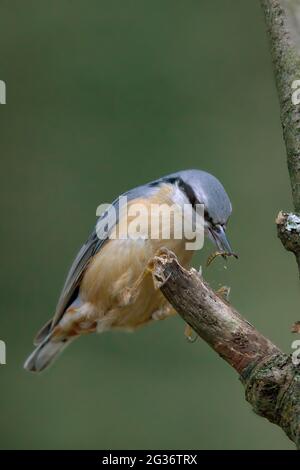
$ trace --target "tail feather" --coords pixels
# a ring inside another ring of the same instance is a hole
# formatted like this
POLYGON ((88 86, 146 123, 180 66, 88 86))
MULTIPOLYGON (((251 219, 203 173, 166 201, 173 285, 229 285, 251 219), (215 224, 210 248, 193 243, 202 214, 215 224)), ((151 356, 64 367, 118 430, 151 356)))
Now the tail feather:
POLYGON ((50 334, 52 325, 52 319, 50 319, 38 332, 35 337, 34 340, 33 344, 36 346, 37 346, 43 342, 46 337, 50 334))
POLYGON ((25 362, 24 367, 27 370, 33 372, 40 372, 54 362, 58 356, 65 348, 71 341, 68 339, 64 338, 54 341, 50 333, 42 342, 30 355, 25 362))

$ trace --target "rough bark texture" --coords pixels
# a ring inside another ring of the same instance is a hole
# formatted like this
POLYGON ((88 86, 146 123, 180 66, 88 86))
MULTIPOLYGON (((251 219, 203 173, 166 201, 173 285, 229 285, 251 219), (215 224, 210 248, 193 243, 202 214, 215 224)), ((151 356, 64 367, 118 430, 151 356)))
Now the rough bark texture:
MULTIPOLYGON (((300 80, 300 0, 261 0, 269 39, 280 106, 280 112, 291 184, 293 201, 295 213, 279 213, 276 220, 278 235, 284 247, 295 254, 300 277, 300 148, 300 106, 294 104, 292 100, 293 84, 296 80, 300 80)), ((254 381, 251 377, 246 390, 246 398, 253 403, 255 411, 257 403, 267 418, 280 425, 299 448, 300 406, 300 378, 299 367, 295 368, 288 357, 283 356, 277 356, 276 361, 268 371, 259 370, 254 381), (256 389, 264 388, 267 382, 266 400, 256 400, 256 389), (273 394, 278 391, 275 409, 273 405, 273 394), (271 392, 268 400, 268 388, 271 392), (273 387, 271 381, 275 379, 273 387)))
POLYGON ((167 257, 163 253, 158 257, 154 258, 155 266, 154 276, 158 287, 160 277, 163 284, 161 288, 164 295, 192 328, 225 360, 240 373, 250 365, 264 359, 266 355, 270 356, 280 353, 279 349, 261 334, 230 305, 221 297, 216 294, 195 270, 187 271, 179 265, 173 253, 169 252, 167 257), (165 282, 167 276, 169 281, 165 282))
POLYGON ((287 156, 287 160, 291 183, 293 201, 295 213, 280 213, 277 218, 278 234, 285 248, 295 254, 300 277, 300 248, 298 227, 300 220, 296 214, 300 214, 300 105, 293 104, 292 95, 294 91, 292 85, 296 80, 300 80, 300 2, 296 0, 261 0, 268 34, 279 100, 281 120, 287 156))
POLYGON ((282 125, 287 154, 287 161, 290 175, 295 212, 300 213, 300 109, 299 105, 295 106, 292 102, 292 83, 296 80, 300 80, 300 58, 297 39, 299 36, 299 32, 297 28, 299 3, 294 0, 261 0, 262 7, 264 12, 266 25, 269 39, 280 106, 281 121, 282 125))
POLYGON ((300 449, 300 368, 293 365, 291 357, 285 355, 272 343, 260 333, 231 306, 221 297, 216 294, 203 279, 198 272, 193 269, 189 272, 180 266, 174 254, 164 250, 153 259, 152 266, 152 273, 155 286, 160 289, 165 296, 182 317, 193 329, 204 340, 226 361, 240 374, 240 378, 245 388, 245 395, 255 412, 281 427, 300 449))

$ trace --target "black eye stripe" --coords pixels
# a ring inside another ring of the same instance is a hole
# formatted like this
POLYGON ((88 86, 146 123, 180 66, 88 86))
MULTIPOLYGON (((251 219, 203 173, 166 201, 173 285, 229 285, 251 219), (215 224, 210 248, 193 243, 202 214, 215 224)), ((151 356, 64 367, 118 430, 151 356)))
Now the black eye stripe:
MULTIPOLYGON (((192 206, 195 210, 196 204, 201 204, 201 203, 197 198, 192 188, 189 184, 185 182, 179 177, 171 177, 173 178, 169 178, 165 179, 165 181, 171 184, 173 184, 177 183, 180 188, 184 192, 192 206)), ((204 208, 204 217, 205 221, 211 225, 211 226, 216 227, 216 225, 213 220, 211 216, 208 213, 207 209, 204 208)))
POLYGON ((180 188, 184 192, 187 197, 193 208, 195 208, 196 204, 198 204, 200 203, 197 199, 195 194, 191 186, 183 181, 181 178, 177 177, 178 178, 168 178, 166 181, 172 184, 173 184, 177 183, 180 188))
POLYGON ((205 210, 204 213, 204 217, 206 221, 212 225, 214 225, 212 218, 210 217, 207 210, 205 210))

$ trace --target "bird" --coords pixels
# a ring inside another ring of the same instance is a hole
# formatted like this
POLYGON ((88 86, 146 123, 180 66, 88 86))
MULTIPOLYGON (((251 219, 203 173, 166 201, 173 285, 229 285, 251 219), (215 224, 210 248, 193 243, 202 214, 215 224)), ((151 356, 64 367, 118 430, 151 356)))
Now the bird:
POLYGON ((227 223, 232 211, 231 201, 220 181, 214 176, 206 171, 191 169, 170 174, 128 191, 115 200, 98 218, 92 232, 78 253, 70 269, 57 304, 54 315, 37 334, 34 341, 36 347, 25 362, 24 369, 33 372, 40 372, 48 367, 71 342, 82 335, 93 333, 100 333, 111 330, 133 331, 156 320, 162 320, 176 313, 159 289, 155 289, 151 274, 148 268, 150 261, 159 249, 167 249, 172 251, 184 267, 189 266, 194 251, 186 248, 186 237, 174 237, 175 221, 170 225, 170 237, 166 237, 162 231, 160 220, 157 216, 144 216, 143 220, 149 222, 151 228, 159 226, 155 239, 147 233, 141 233, 137 236, 128 236, 128 223, 135 221, 133 216, 129 214, 129 209, 137 205, 150 210, 154 204, 177 208, 182 218, 188 216, 181 210, 184 205, 190 207, 190 216, 195 215, 197 205, 202 205, 204 217, 204 233, 216 246, 219 251, 226 253, 233 253, 226 235, 227 223), (126 210, 119 211, 121 197, 126 198, 127 203, 126 210), (110 209, 116 210, 117 216, 109 223, 110 209))

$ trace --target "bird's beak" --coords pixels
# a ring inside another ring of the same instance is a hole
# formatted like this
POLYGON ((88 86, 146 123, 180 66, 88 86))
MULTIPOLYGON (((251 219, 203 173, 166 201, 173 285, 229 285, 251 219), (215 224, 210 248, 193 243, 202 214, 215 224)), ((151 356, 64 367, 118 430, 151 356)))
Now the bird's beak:
POLYGON ((230 244, 228 240, 224 229, 221 225, 216 225, 218 226, 212 227, 211 226, 209 230, 216 245, 219 251, 224 253, 234 255, 237 259, 237 255, 233 252, 230 244))

